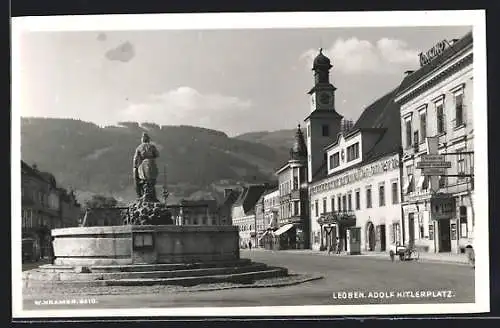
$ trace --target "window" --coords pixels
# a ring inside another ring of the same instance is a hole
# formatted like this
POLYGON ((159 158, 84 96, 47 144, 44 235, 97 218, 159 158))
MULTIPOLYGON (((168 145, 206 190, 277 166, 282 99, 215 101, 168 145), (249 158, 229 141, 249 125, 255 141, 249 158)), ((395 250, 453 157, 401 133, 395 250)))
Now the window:
MULTIPOLYGON (((459 175, 459 179, 463 179, 466 172, 465 163, 465 155, 463 154, 458 154, 457 157, 457 175, 459 175)), ((460 153, 464 151, 464 149, 461 149, 456 152, 460 153)))
POLYGON ((371 187, 367 187, 366 192, 366 198, 367 208, 372 208, 372 196, 371 187))
POLYGON ((421 142, 424 142, 426 139, 426 134, 427 126, 426 119, 427 119, 425 110, 424 111, 420 113, 420 128, 421 142))
POLYGON ((434 226, 433 224, 429 224, 429 240, 434 240, 434 226))
POLYGON ((299 177, 295 176, 293 178, 293 190, 295 190, 299 189, 299 183, 298 178, 299 177))
POLYGON ((411 119, 405 122, 405 124, 406 130, 405 128, 406 134, 406 147, 409 148, 412 146, 412 128, 411 119))
POLYGON ((329 135, 329 126, 327 125, 322 125, 322 136, 324 137, 328 137, 329 135))
POLYGON ((468 238, 468 234, 467 215, 467 207, 465 206, 460 206, 459 209, 460 230, 460 237, 463 238, 468 238))
POLYGON ((412 165, 408 165, 407 168, 407 180, 404 187, 404 193, 406 194, 414 191, 414 166, 412 165))
POLYGON ((327 197, 323 198, 323 212, 321 213, 326 213, 327 211, 327 198, 325 198, 327 197))
POLYGON ((342 198, 342 210, 345 211, 347 210, 347 200, 346 195, 343 195, 342 198))
POLYGON ((355 192, 355 206, 356 210, 359 210, 360 208, 360 192, 359 190, 355 192))
POLYGON ((447 177, 445 176, 440 176, 439 179, 439 188, 445 188, 447 184, 447 177))
POLYGON ((385 187, 384 185, 380 185, 379 188, 379 206, 385 206, 385 187))
POLYGON ((419 142, 419 132, 417 129, 415 132, 414 130, 414 135, 413 144, 414 146, 418 146, 419 142))
POLYGON ((464 112, 463 97, 463 93, 461 92, 456 94, 455 95, 455 117, 456 115, 455 122, 455 126, 459 126, 463 124, 464 122, 464 112))
POLYGON ((299 203, 300 205, 299 201, 294 201, 294 215, 298 215, 296 216, 300 215, 299 206, 300 208, 299 203))
POLYGON ((340 164, 339 154, 338 152, 330 156, 330 169, 332 169, 338 167, 340 164))
POLYGON ((440 102, 436 104, 436 108, 437 126, 437 133, 440 134, 445 132, 445 126, 444 113, 443 102, 440 102))
POLYGON ((342 210, 341 205, 341 196, 337 196, 337 203, 338 211, 341 211, 342 210))
POLYGON ((422 214, 419 214, 418 216, 419 232, 419 239, 423 239, 424 237, 424 230, 423 219, 422 214))
POLYGON ((398 204, 399 201, 398 190, 397 182, 393 182, 392 185, 392 204, 398 204))
POLYGON ((352 193, 349 193, 348 196, 348 211, 352 211, 352 193))
POLYGON ((400 228, 399 223, 393 223, 392 228, 392 243, 394 244, 398 244, 400 240, 400 228))
POLYGON ((333 195, 331 198, 331 211, 334 212, 335 210, 335 198, 333 195))
POLYGON ((358 158, 359 158, 359 143, 356 143, 348 147, 347 148, 347 162, 354 160, 358 158))
POLYGON ((318 217, 319 215, 319 207, 318 200, 315 200, 315 216, 318 217))

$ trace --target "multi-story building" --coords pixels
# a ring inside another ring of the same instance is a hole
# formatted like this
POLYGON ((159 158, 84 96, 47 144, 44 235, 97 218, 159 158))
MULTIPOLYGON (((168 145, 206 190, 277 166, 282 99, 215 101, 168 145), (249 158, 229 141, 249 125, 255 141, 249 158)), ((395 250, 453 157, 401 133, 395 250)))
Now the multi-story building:
POLYGON ((72 226, 76 226, 78 221, 80 210, 80 206, 75 199, 73 193, 67 194, 66 190, 57 187, 56 180, 52 174, 39 171, 36 165, 31 166, 21 160, 21 170, 22 214, 22 238, 33 240, 32 249, 28 250, 35 259, 47 257, 51 255, 51 229, 72 226))
POLYGON ((307 158, 307 148, 302 131, 299 124, 296 132, 294 144, 290 152, 290 158, 276 173, 278 179, 280 203, 279 218, 279 228, 273 233, 276 238, 279 238, 278 249, 302 249, 310 247, 310 233, 308 196, 307 181, 307 171, 308 167, 307 158))
POLYGON ((210 200, 183 200, 179 203, 182 209, 182 225, 220 225, 220 220, 217 201, 209 199, 210 200))
MULTIPOLYGON (((258 234, 258 246, 270 249, 275 249, 275 243, 278 249, 279 247, 279 240, 275 240, 273 233, 275 231, 279 228, 280 196, 279 192, 279 188, 275 188, 275 189, 265 192, 261 198, 262 210, 262 221, 257 220, 257 225, 260 226, 258 234)), ((256 211, 257 213, 257 206, 256 211)))
POLYGON ((256 245, 256 218, 255 207, 258 201, 264 192, 269 189, 269 185, 265 184, 250 184, 244 187, 238 198, 232 207, 231 218, 232 216, 232 225, 239 226, 240 247, 248 247, 250 242, 254 245, 256 245))
POLYGON ((328 58, 321 51, 314 61, 313 69, 316 76, 316 85, 311 92, 313 105, 312 112, 306 120, 307 128, 308 160, 311 164, 309 189, 312 248, 324 250, 338 237, 341 243, 340 247, 346 250, 346 230, 351 227, 359 227, 361 231, 360 240, 362 251, 385 251, 390 243, 394 243, 399 240, 401 224, 399 152, 400 148, 400 140, 399 107, 394 101, 397 90, 391 91, 366 108, 354 125, 342 124, 344 118, 335 110, 334 95, 335 87, 329 85, 328 77, 331 66, 328 58))
POLYGON ((430 50, 420 55, 421 67, 407 76, 400 87, 396 100, 401 107, 401 137, 404 150, 403 165, 403 205, 405 229, 405 241, 429 252, 459 252, 472 245, 474 234, 474 189, 473 180, 474 152, 473 139, 474 135, 473 118, 473 37, 471 32, 460 39, 439 42, 430 50), (424 174, 423 170, 418 168, 423 154, 441 154, 451 167, 447 169, 439 168, 424 174), (439 176, 429 176, 425 174, 442 174, 439 176))

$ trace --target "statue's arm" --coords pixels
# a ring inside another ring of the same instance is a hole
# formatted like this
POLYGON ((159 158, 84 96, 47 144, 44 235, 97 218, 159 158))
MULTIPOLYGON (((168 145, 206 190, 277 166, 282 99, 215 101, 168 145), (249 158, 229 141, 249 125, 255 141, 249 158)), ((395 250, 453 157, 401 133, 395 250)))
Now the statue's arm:
POLYGON ((139 149, 137 148, 134 155, 133 160, 133 167, 134 169, 138 168, 139 164, 140 166, 141 161, 141 157, 139 151, 139 149))

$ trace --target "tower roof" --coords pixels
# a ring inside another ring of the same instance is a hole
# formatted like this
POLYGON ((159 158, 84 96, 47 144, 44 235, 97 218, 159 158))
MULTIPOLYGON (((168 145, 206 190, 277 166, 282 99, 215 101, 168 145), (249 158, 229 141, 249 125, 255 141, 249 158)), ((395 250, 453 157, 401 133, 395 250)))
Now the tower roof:
POLYGON ((319 53, 315 58, 313 62, 313 70, 322 69, 329 69, 333 67, 329 58, 324 55, 322 51, 324 50, 321 48, 320 47, 319 53))
POLYGON ((303 157, 307 157, 307 149, 303 134, 299 123, 297 130, 295 134, 295 138, 293 146, 290 151, 292 159, 303 157))

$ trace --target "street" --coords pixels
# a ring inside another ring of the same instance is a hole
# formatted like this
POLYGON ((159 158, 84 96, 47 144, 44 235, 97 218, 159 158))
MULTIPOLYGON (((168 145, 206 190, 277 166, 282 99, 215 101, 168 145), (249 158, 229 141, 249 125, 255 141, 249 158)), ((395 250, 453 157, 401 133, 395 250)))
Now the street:
MULTIPOLYGON (((306 253, 275 252, 259 250, 243 250, 240 256, 271 265, 287 267, 291 272, 304 273, 319 273, 325 278, 292 286, 273 288, 252 288, 211 291, 160 294, 85 296, 96 300, 96 304, 72 305, 35 305, 35 301, 43 300, 43 297, 35 299, 24 299, 25 310, 58 309, 109 308, 140 308, 163 307, 272 306, 356 304, 438 303, 474 302, 474 271, 470 266, 447 263, 403 262, 398 261, 392 262, 386 259, 350 256, 328 256, 306 253)), ((63 299, 69 299, 67 294, 63 299)), ((54 300, 59 299, 51 295, 54 300)), ((78 298, 84 297, 78 294, 78 298)))

